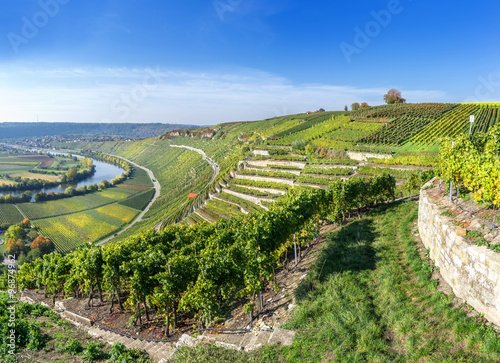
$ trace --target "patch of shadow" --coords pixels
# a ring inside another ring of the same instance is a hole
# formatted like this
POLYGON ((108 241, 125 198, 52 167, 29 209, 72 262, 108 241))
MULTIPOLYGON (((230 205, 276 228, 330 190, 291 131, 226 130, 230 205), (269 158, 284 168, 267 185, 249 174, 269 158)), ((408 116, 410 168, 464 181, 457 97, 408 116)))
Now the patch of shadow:
POLYGON ((373 241, 378 237, 372 220, 367 218, 355 221, 330 234, 321 254, 305 280, 298 287, 295 295, 298 300, 302 300, 322 282, 329 278, 331 275, 348 271, 355 272, 374 269, 377 261, 376 251, 372 246, 373 241))

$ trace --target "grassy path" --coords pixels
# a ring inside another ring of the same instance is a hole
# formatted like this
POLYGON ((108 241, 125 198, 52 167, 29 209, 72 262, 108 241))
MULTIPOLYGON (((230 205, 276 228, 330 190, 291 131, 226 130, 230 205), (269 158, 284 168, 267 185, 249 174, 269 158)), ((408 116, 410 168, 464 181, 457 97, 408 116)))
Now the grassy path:
POLYGON ((179 361, 227 361, 345 362, 500 362, 500 338, 492 329, 485 326, 481 317, 467 318, 465 308, 454 308, 451 304, 453 297, 437 291, 435 281, 430 279, 433 268, 419 257, 418 247, 410 234, 417 217, 417 203, 401 203, 379 208, 331 234, 317 263, 297 292, 297 309, 287 328, 298 331, 298 336, 291 347, 267 347, 251 355, 226 351, 212 347, 203 347, 193 351, 182 351, 178 356, 179 361))

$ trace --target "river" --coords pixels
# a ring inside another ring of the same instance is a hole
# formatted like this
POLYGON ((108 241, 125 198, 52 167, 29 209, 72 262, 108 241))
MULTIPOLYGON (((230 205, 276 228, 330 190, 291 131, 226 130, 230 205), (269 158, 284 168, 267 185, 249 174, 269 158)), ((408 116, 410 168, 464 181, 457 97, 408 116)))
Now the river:
MULTIPOLYGON (((38 192, 45 192, 47 193, 52 192, 56 193, 63 192, 69 187, 77 188, 81 187, 100 183, 104 180, 110 181, 125 172, 124 170, 119 167, 93 159, 92 160, 95 166, 95 171, 94 175, 76 183, 69 183, 61 184, 55 187, 45 188, 38 190, 29 190, 34 194, 38 192)), ((10 194, 16 196, 20 196, 25 191, 17 192, 4 192, 0 191, 0 195, 5 196, 10 194)), ((34 202, 34 196, 31 201, 34 202)), ((63 154, 62 152, 57 154, 63 154)))

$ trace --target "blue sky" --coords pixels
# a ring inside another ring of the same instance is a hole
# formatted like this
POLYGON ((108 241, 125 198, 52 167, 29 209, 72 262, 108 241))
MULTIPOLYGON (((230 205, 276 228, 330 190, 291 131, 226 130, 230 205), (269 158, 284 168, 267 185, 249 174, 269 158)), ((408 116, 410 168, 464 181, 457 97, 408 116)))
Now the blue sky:
POLYGON ((206 124, 238 120, 252 120, 318 109, 337 110, 354 102, 367 102, 371 105, 383 104, 383 93, 392 88, 398 88, 409 102, 485 102, 500 101, 500 23, 497 18, 500 3, 495 1, 469 2, 417 0, 351 1, 215 0, 172 1, 168 0, 0 0, 0 122, 19 121, 49 121, 88 122, 168 122, 206 124))

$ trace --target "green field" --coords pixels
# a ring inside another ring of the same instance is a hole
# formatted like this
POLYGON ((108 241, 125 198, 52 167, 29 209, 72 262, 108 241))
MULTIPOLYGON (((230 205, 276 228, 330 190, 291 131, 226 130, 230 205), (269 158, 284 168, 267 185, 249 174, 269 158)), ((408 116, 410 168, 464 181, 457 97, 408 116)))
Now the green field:
POLYGON ((97 208, 104 205, 124 200, 129 197, 137 194, 137 191, 132 189, 116 188, 110 188, 103 191, 88 194, 83 196, 79 196, 52 201, 33 203, 23 203, 18 205, 22 212, 31 220, 35 220, 80 212, 89 209, 97 208))
POLYGON ((70 168, 79 166, 79 162, 71 158, 64 156, 55 156, 43 155, 35 153, 31 154, 27 153, 20 154, 16 153, 2 152, 0 155, 0 174, 34 178, 48 178, 47 173, 54 173, 58 175, 63 174, 69 170, 70 168), (33 173, 28 174, 29 170, 33 173))
POLYGON ((9 224, 9 225, 21 222, 23 219, 23 217, 19 211, 14 205, 10 204, 0 204, 0 225, 5 224, 9 224))
POLYGON ((98 241, 116 232, 135 218, 139 211, 117 204, 113 204, 100 208, 58 217, 44 219, 32 221, 32 223, 38 230, 40 234, 51 238, 59 252, 66 253, 84 244, 98 241))
POLYGON ((10 225, 21 222, 24 218, 20 211, 27 217, 38 230, 40 234, 50 238, 54 243, 58 251, 65 253, 88 242, 96 242, 116 232, 134 220, 141 210, 145 208, 154 195, 154 189, 147 173, 141 169, 137 169, 131 178, 118 186, 80 196, 52 201, 33 203, 21 203, 16 206, 9 204, 0 204, 0 225, 5 224, 10 225))
POLYGON ((119 204, 130 207, 135 209, 142 210, 146 207, 150 200, 154 197, 155 191, 154 189, 151 189, 144 192, 139 193, 130 197, 119 202, 119 204))

